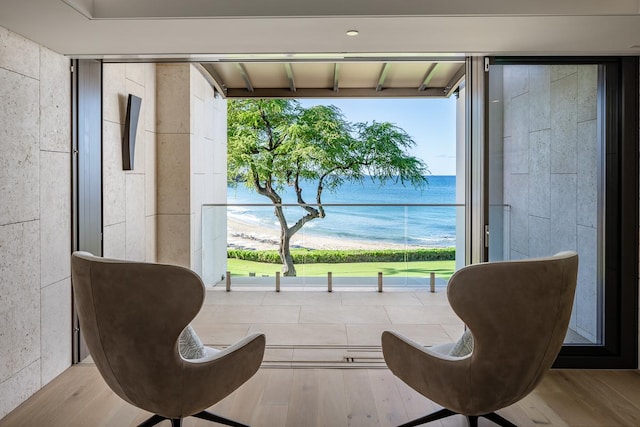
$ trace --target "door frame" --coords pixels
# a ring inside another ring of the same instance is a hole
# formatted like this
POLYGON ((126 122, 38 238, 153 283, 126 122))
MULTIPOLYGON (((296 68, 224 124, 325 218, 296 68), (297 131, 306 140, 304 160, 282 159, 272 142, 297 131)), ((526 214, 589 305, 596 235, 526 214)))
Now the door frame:
POLYGON ((564 345, 554 365, 559 368, 589 368, 634 369, 638 368, 638 286, 639 166, 638 158, 639 132, 639 65, 637 57, 478 57, 471 60, 471 84, 476 86, 469 93, 477 98, 470 105, 468 113, 471 117, 471 126, 480 126, 470 131, 469 138, 471 157, 469 164, 474 177, 481 175, 480 182, 471 183, 470 193, 482 192, 470 198, 471 234, 475 245, 469 249, 471 262, 488 261, 488 253, 479 242, 485 242, 488 223, 488 191, 489 125, 488 90, 489 64, 514 65, 541 64, 599 64, 603 78, 599 82, 599 100, 604 108, 604 114, 601 133, 605 141, 604 159, 599 159, 605 163, 604 216, 604 252, 603 345, 564 345))
MULTIPOLYGON (((72 163, 71 167, 72 185, 72 251, 87 251, 99 256, 103 255, 102 236, 102 61, 87 59, 83 60, 75 59, 72 63, 71 81, 72 163)), ((72 363, 79 363, 88 356, 89 352, 82 336, 74 300, 72 295, 72 363)))

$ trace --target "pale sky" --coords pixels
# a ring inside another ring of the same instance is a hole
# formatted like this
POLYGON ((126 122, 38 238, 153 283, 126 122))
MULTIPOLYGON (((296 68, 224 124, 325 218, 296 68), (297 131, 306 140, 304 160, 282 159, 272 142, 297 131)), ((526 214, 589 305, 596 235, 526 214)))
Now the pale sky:
POLYGON ((456 147, 456 98, 452 95, 450 98, 434 99, 418 99, 414 98, 396 99, 379 99, 375 98, 359 99, 334 98, 330 99, 300 99, 302 106, 307 107, 320 104, 326 105, 331 104, 337 106, 344 114, 347 120, 351 122, 363 122, 382 121, 390 122, 404 129, 416 142, 416 146, 411 153, 426 162, 432 175, 455 175, 456 171, 455 159, 456 147))

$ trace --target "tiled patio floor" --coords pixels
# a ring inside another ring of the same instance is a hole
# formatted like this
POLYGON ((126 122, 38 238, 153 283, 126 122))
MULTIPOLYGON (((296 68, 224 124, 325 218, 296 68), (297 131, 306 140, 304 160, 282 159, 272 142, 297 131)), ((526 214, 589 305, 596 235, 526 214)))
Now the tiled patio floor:
POLYGON ((279 293, 267 288, 240 286, 227 293, 222 285, 208 289, 204 306, 192 324, 205 344, 215 346, 228 345, 249 333, 260 331, 266 334, 267 343, 266 366, 326 366, 359 367, 383 364, 380 346, 380 336, 383 330, 392 330, 406 335, 424 345, 431 345, 456 340, 463 332, 463 324, 451 309, 446 299, 446 288, 437 286, 435 294, 425 290, 393 288, 380 293, 373 287, 355 287, 336 290, 330 293, 320 288, 283 287, 279 293))

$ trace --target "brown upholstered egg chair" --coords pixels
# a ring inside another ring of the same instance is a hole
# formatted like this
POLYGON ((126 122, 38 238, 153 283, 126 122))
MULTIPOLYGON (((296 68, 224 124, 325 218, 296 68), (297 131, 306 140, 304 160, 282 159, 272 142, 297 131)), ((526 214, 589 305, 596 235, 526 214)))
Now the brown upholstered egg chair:
POLYGON ((515 426, 494 412, 517 402, 533 390, 554 362, 563 344, 571 314, 577 280, 578 256, 575 252, 562 252, 552 257, 517 261, 494 262, 471 265, 461 269, 451 277, 448 287, 448 298, 452 308, 466 324, 473 337, 473 348, 470 354, 462 356, 451 355, 452 343, 427 348, 399 334, 387 331, 382 333, 382 345, 385 361, 392 372, 415 390, 445 408, 434 413, 404 424, 404 427, 415 426, 457 414, 467 416, 470 426, 477 426, 478 417, 485 417, 502 426, 515 426))
POLYGON ((204 357, 192 360, 184 359, 178 351, 179 336, 199 311, 204 301, 205 289, 199 276, 191 270, 182 267, 149 263, 131 262, 96 257, 86 252, 77 252, 72 255, 72 279, 75 301, 82 332, 95 364, 109 387, 124 400, 140 408, 155 414, 140 426, 150 426, 166 419, 171 420, 173 426, 180 426, 184 417, 192 416, 232 426, 244 426, 239 423, 210 413, 205 410, 231 393, 255 374, 261 365, 265 347, 264 334, 252 334, 223 350, 207 348, 204 357))

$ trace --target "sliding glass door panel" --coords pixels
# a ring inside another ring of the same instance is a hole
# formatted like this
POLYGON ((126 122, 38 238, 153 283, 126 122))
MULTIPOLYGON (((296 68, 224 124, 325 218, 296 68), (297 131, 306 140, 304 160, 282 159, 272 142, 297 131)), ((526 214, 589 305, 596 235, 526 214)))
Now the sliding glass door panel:
POLYGON ((582 367, 637 367, 638 339, 638 232, 638 58, 492 58, 487 71, 486 132, 485 164, 488 260, 510 260, 549 256, 564 250, 576 251, 580 258, 578 282, 569 330, 557 366, 582 367))

